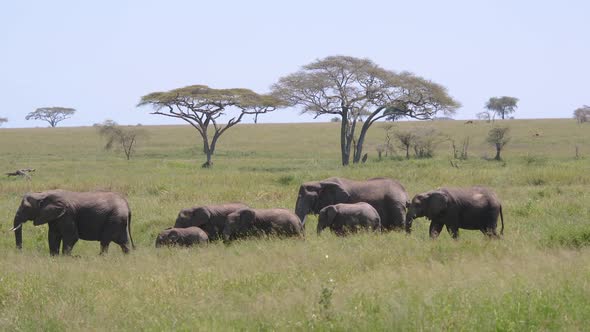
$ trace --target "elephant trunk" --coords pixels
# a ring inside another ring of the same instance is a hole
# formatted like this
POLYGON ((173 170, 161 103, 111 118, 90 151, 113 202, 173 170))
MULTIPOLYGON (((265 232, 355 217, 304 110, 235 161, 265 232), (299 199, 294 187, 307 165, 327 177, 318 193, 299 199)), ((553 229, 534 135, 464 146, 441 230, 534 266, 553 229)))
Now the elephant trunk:
POLYGON ((22 228, 23 224, 26 220, 18 211, 14 219, 13 229, 11 229, 15 232, 15 236, 16 248, 18 249, 22 249, 22 228))
POLYGON ((226 245, 227 244, 231 241, 231 233, 226 226, 223 230, 222 235, 223 241, 226 245))
POLYGON ((310 211, 310 209, 302 198, 298 198, 296 203, 295 214, 299 217, 304 227, 307 215, 310 211))
POLYGON ((317 230, 317 235, 320 236, 320 235, 323 230, 324 228, 325 230, 325 225, 321 224, 318 223, 317 230))
POLYGON ((411 233, 412 223, 413 221, 416 217, 416 213, 414 209, 412 208, 410 208, 407 213, 406 215, 405 226, 405 230, 407 234, 411 233))
POLYGON ((160 248, 162 245, 162 239, 159 237, 158 236, 155 243, 155 247, 158 248, 160 248))

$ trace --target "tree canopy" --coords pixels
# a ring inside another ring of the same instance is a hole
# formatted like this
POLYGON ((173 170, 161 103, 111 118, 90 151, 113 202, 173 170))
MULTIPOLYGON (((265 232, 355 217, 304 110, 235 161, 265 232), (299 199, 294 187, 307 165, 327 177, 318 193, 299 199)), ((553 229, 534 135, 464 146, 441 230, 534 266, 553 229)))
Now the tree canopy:
POLYGON ((44 107, 42 108, 38 108, 34 111, 27 114, 25 118, 27 120, 40 120, 48 122, 52 127, 56 127, 58 123, 71 117, 77 111, 73 108, 57 107, 44 107))
POLYGON ((140 126, 121 126, 112 120, 106 120, 101 124, 95 124, 100 135, 106 138, 105 150, 111 150, 116 147, 121 149, 124 153, 127 160, 129 160, 135 151, 137 141, 141 138, 147 137, 147 132, 140 126))
POLYGON ((574 117, 577 121, 579 123, 590 122, 590 106, 585 105, 585 106, 579 108, 574 111, 574 117))
POLYGON ((299 71, 281 78, 272 87, 272 95, 291 106, 302 106, 302 112, 314 114, 316 118, 326 114, 339 116, 342 120, 340 133, 342 164, 347 166, 350 162, 351 148, 353 148, 353 163, 358 163, 361 159, 364 140, 371 125, 378 120, 386 118, 394 120, 404 117, 418 119, 430 119, 439 112, 451 114, 461 105, 448 95, 445 87, 408 72, 399 73, 382 68, 370 60, 346 56, 329 56, 304 66, 299 71), (354 133, 363 119, 358 138, 354 133))
POLYGON ((0 117, 0 127, 4 122, 5 124, 8 120, 8 119, 4 117, 0 117))
POLYGON ((496 148, 496 153, 495 160, 501 160, 500 154, 505 145, 511 140, 509 135, 510 127, 495 127, 490 130, 486 139, 486 142, 496 148))
POLYGON ((491 97, 486 103, 485 108, 495 113, 504 120, 506 115, 514 113, 516 110, 519 99, 514 97, 505 96, 501 97, 491 97))
POLYGON ((137 106, 151 106, 154 114, 175 118, 185 121, 195 128, 203 140, 203 149, 208 159, 202 167, 209 167, 213 164, 211 158, 214 153, 218 139, 226 130, 241 122, 245 115, 256 115, 270 112, 285 105, 282 101, 270 95, 258 94, 251 90, 242 88, 226 89, 216 89, 203 85, 193 85, 164 92, 153 92, 142 97, 137 106), (221 118, 224 114, 230 118, 226 123, 221 123, 221 118), (211 137, 208 131, 210 127, 214 130, 211 137))

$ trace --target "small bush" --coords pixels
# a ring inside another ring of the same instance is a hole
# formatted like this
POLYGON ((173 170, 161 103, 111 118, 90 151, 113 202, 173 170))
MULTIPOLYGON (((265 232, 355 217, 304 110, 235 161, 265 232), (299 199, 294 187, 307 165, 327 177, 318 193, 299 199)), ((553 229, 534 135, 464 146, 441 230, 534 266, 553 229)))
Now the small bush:
POLYGON ((292 184, 295 180, 295 176, 291 175, 286 175, 279 177, 277 180, 278 183, 282 185, 288 185, 292 184))

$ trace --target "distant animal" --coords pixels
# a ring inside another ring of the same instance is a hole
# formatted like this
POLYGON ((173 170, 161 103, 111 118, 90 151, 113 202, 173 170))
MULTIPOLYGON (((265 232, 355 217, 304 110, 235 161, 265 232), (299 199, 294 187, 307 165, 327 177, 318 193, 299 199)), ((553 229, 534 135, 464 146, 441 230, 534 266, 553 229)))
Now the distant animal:
POLYGON ((375 209, 370 204, 363 202, 348 204, 343 203, 327 206, 320 211, 318 219, 317 232, 318 236, 326 228, 328 228, 337 235, 341 236, 356 232, 362 229, 368 230, 381 231, 381 220, 379 215, 375 209))
POLYGON ((130 232, 131 213, 126 199, 118 194, 111 192, 74 192, 62 190, 52 190, 48 191, 28 193, 24 195, 14 218, 14 228, 17 249, 22 249, 22 225, 29 220, 36 226, 48 223, 49 228, 48 237, 50 255, 58 255, 60 245, 63 241, 62 251, 63 255, 70 255, 73 247, 79 239, 93 241, 100 241, 101 249, 100 254, 107 253, 110 242, 116 242, 125 253, 129 253, 129 243, 134 247, 130 232))
POLYGON ((466 124, 474 124, 474 121, 473 120, 469 120, 464 123, 466 124))
POLYGON ((247 208, 239 210, 228 215, 228 221, 223 231, 223 239, 227 242, 242 238, 269 235, 275 235, 283 237, 299 236, 303 236, 303 226, 299 218, 289 210, 283 209, 255 209, 247 208))
POLYGON ((27 178, 29 181, 31 178, 30 173, 36 172, 34 171, 36 170, 31 168, 28 168, 24 169, 20 169, 13 172, 4 173, 9 177, 12 176, 21 176, 27 178))
POLYGON ((303 183, 300 187, 296 204, 295 212, 300 219, 305 223, 305 219, 308 214, 318 214, 324 207, 340 203, 350 203, 365 202, 370 204, 378 213, 381 219, 383 230, 399 230, 403 229, 406 213, 406 204, 408 197, 406 190, 398 181, 387 178, 375 178, 364 181, 358 181, 334 177, 323 180, 303 183))
POLYGON ((490 237, 499 237, 496 231, 498 215, 500 216, 502 224, 500 234, 503 235, 504 223, 501 204, 496 195, 489 189, 482 187, 472 187, 470 188, 442 188, 419 194, 413 197, 408 210, 406 224, 410 232, 413 219, 423 217, 431 220, 429 231, 431 238, 437 238, 444 225, 453 238, 458 238, 458 229, 478 230, 490 237))
POLYGON ((198 227, 207 233, 210 240, 216 240, 221 239, 223 230, 227 221, 227 217, 229 214, 241 209, 248 208, 247 205, 240 203, 229 203, 225 204, 200 206, 196 206, 189 208, 182 209, 178 215, 174 226, 175 228, 198 227))
POLYGON ((203 244, 208 243, 208 238, 207 234, 203 230, 198 227, 176 228, 171 227, 164 230, 157 236, 155 244, 156 248, 163 246, 184 246, 188 247, 197 244, 203 244))

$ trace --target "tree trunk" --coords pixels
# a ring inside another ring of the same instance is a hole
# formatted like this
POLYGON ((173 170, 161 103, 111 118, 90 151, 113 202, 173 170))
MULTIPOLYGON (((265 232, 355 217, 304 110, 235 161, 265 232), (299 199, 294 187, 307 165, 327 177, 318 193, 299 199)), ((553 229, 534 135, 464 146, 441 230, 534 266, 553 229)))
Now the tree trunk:
POLYGON ((350 145, 346 143, 348 138, 347 131, 347 129, 349 121, 348 116, 348 111, 344 106, 343 109, 341 117, 342 118, 341 125, 341 153, 342 165, 346 167, 349 163, 349 158, 350 148, 349 150, 350 145), (347 144, 348 146, 348 151, 347 148, 347 144))
POLYGON ((410 145, 406 145, 406 159, 410 159, 409 151, 410 149, 410 145))
POLYGON ((371 121, 365 121, 361 129, 361 131, 358 140, 356 144, 355 154, 353 159, 353 163, 358 163, 361 159, 363 148, 364 140, 365 138, 371 123, 369 122, 371 121))
POLYGON ((212 139, 210 144, 207 148, 206 157, 207 155, 207 161, 203 164, 202 165, 203 168, 209 168, 213 165, 212 160, 212 156, 214 155, 217 141, 221 135, 216 131, 212 139))
POLYGON ((501 148, 500 144, 496 143, 496 155, 494 159, 500 161, 501 159, 500 152, 501 154, 501 148))

